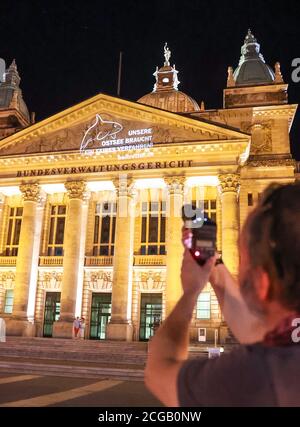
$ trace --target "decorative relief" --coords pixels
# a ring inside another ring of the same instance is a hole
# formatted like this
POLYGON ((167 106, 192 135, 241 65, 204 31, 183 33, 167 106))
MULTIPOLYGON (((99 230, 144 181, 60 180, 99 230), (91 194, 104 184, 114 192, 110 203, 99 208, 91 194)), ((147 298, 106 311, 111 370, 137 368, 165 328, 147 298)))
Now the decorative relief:
POLYGON ((241 131, 252 134, 251 145, 251 154, 256 154, 261 153, 272 152, 272 134, 273 120, 269 120, 259 121, 258 120, 254 123, 249 122, 241 122, 241 131))
POLYGON ((47 135, 42 135, 37 141, 31 142, 24 150, 26 153, 39 152, 63 151, 66 147, 75 149, 78 148, 78 138, 75 132, 71 129, 64 129, 54 133, 50 133, 47 135))
POLYGON ((19 186, 24 201, 29 201, 40 202, 41 200, 41 195, 40 188, 38 184, 39 183, 24 183, 19 186))
POLYGON ((67 181, 65 184, 65 188, 66 188, 69 199, 78 199, 85 200, 87 199, 89 194, 87 190, 86 189, 86 183, 83 181, 67 181))
POLYGON ((250 121, 242 121, 240 125, 240 127, 241 131, 247 133, 251 134, 251 130, 252 122, 250 121))
POLYGON ((61 272, 54 271, 50 272, 46 272, 40 271, 39 274, 39 285, 38 285, 40 289, 49 290, 59 290, 61 289, 61 285, 63 273, 61 272))
POLYGON ((276 167, 287 167, 291 166, 296 167, 296 163, 294 159, 252 159, 247 162, 247 166, 250 167, 261 167, 265 168, 276 167))
POLYGON ((218 176, 220 184, 220 188, 221 192, 238 192, 240 187, 240 176, 237 174, 232 174, 228 173, 230 174, 221 174, 218 176))
POLYGON ((141 291, 163 291, 165 284, 165 279, 163 274, 160 270, 159 272, 155 271, 145 271, 143 272, 136 272, 136 279, 138 283, 138 290, 141 291))
POLYGON ((286 91, 281 91, 277 92, 261 92, 255 93, 233 94, 226 94, 226 105, 227 107, 251 105, 256 106, 262 104, 262 103, 267 104, 281 104, 287 102, 287 95, 286 91))
POLYGON ((271 120, 267 122, 257 122, 251 125, 251 129, 252 133, 251 150, 251 154, 254 154, 266 152, 272 152, 272 128, 273 124, 271 120))
POLYGON ((4 289, 11 289, 14 287, 15 279, 15 272, 9 271, 5 271, 7 272, 1 272, 0 275, 0 287, 2 287, 4 289))
POLYGON ((108 291, 112 291, 112 272, 102 271, 86 271, 85 274, 85 288, 89 290, 108 291))

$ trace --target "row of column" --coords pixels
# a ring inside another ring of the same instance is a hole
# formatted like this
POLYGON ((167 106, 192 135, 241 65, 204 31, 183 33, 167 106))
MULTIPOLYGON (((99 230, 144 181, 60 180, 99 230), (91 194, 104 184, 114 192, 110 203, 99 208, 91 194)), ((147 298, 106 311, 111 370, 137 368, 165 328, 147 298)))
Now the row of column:
MULTIPOLYGON (((44 199, 38 183, 28 183, 20 186, 24 201, 16 271, 13 312, 8 322, 8 333, 16 335, 34 335, 34 307, 37 279, 39 250, 42 222, 42 215, 44 199)), ((110 322, 107 327, 107 339, 132 341, 133 330, 131 317, 134 240, 134 223, 135 191, 132 179, 114 182, 117 193, 117 214, 113 268, 112 309, 110 322)), ((64 243, 63 274, 61 298, 61 311, 60 318, 53 326, 53 337, 71 337, 76 304, 81 304, 80 296, 83 279, 85 232, 87 216, 87 202, 89 195, 84 181, 67 181, 65 185, 68 196, 68 214, 66 220, 64 243)), ((170 313, 181 296, 182 290, 180 279, 181 261, 183 249, 181 243, 181 235, 182 221, 180 211, 183 202, 184 176, 165 177, 169 195, 170 214, 167 219, 166 232, 166 315, 170 313)), ((224 261, 232 272, 236 275, 238 264, 238 209, 237 196, 239 188, 239 177, 236 173, 219 175, 222 212, 222 254, 224 261)))

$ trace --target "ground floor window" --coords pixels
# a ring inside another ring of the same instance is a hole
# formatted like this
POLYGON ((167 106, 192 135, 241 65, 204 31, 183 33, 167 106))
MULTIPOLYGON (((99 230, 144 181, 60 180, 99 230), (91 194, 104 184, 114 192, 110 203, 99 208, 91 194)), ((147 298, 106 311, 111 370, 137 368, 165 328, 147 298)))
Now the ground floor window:
POLYGON ((160 323, 162 319, 162 294, 150 293, 141 293, 140 318, 140 328, 139 337, 140 341, 147 341, 150 337, 154 335, 156 324, 160 323))
POLYGON ((197 302, 196 315, 197 319, 210 319, 211 317, 211 309, 210 304, 211 296, 210 292, 202 292, 199 296, 197 302))
POLYGON ((102 340, 106 339, 106 326, 109 321, 111 316, 111 293, 92 293, 92 300, 90 322, 90 339, 98 339, 102 340))
POLYGON ((10 290, 6 290, 5 295, 4 313, 9 314, 11 314, 13 310, 13 296, 14 292, 11 288, 10 290))
POLYGON ((45 305, 44 315, 43 336, 46 337, 52 337, 53 329, 53 323, 58 320, 59 320, 60 312, 60 293, 56 292, 47 292, 46 294, 45 305))

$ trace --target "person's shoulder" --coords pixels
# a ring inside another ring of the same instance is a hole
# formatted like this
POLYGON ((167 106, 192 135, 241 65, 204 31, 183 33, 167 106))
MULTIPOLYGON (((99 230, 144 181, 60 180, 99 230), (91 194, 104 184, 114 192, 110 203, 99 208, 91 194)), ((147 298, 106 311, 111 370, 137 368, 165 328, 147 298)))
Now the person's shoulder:
POLYGON ((225 351, 220 357, 209 359, 205 357, 189 360, 184 363, 178 375, 177 383, 179 399, 181 406, 189 406, 200 405, 206 406, 216 405, 214 406, 248 405, 247 399, 251 400, 249 396, 256 393, 259 386, 260 379, 264 378, 265 374, 265 363, 261 363, 263 356, 261 345, 240 345, 229 351, 225 351), (247 390, 246 397, 240 395, 243 389, 247 390))
POLYGON ((223 366, 229 364, 229 365, 233 364, 242 363, 249 363, 249 360, 262 356, 264 352, 261 344, 257 343, 257 344, 246 345, 240 344, 228 351, 225 351, 220 357, 207 361, 210 362, 214 362, 214 364, 223 366))
POLYGON ((191 379, 194 377, 222 377, 233 374, 232 372, 245 374, 250 372, 265 355, 264 349, 261 344, 254 344, 250 345, 238 345, 229 351, 226 351, 218 357, 210 359, 206 358, 189 359, 184 362, 179 373, 179 377, 188 373, 191 379))

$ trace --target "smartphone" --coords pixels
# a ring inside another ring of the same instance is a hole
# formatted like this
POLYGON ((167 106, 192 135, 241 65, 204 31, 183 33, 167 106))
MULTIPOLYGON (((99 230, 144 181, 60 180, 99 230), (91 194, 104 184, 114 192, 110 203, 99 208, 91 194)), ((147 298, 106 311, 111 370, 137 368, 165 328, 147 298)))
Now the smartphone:
POLYGON ((192 234, 192 244, 190 251, 192 255, 195 260, 199 265, 203 266, 207 260, 215 255, 216 247, 216 242, 217 230, 216 223, 210 219, 207 215, 205 215, 204 211, 198 208, 193 204, 187 204, 182 206, 182 218, 184 223, 184 227, 191 230, 192 234))

